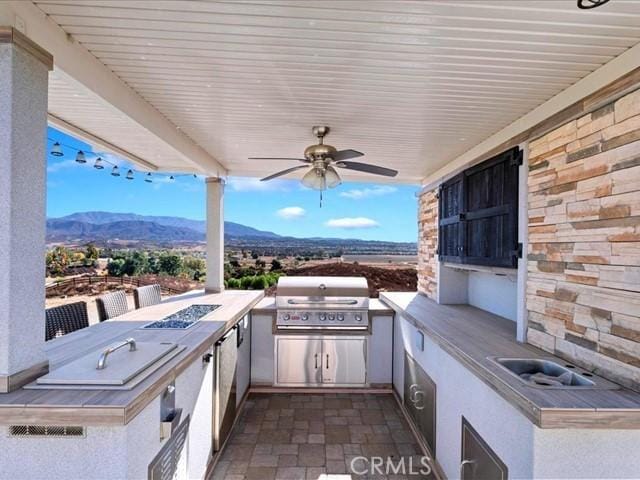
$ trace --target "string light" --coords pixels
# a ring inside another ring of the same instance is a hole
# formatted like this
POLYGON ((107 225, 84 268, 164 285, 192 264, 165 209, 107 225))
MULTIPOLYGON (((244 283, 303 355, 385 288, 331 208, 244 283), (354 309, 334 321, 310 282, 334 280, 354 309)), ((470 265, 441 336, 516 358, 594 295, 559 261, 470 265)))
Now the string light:
POLYGON ((54 156, 59 157, 63 156, 63 154, 61 146, 58 142, 55 142, 52 147, 50 154, 54 156))
MULTIPOLYGON (((48 154, 57 157, 64 157, 63 147, 76 152, 75 161, 80 164, 88 163, 87 154, 82 150, 69 145, 62 144, 50 138, 47 140, 54 142, 48 154)), ((95 156, 95 160, 93 166, 96 170, 103 170, 107 166, 111 166, 111 175, 115 177, 121 177, 119 165, 115 163, 105 159, 100 156, 95 156)), ((151 172, 134 169, 128 169, 125 178, 129 180, 133 180, 136 173, 144 174, 144 181, 147 183, 153 183, 153 175, 151 172)), ((176 180, 176 177, 182 177, 191 176, 198 179, 198 174, 178 174, 164 175, 165 178, 172 182, 176 180)), ((87 153, 91 156, 96 155, 92 152, 87 153)), ((164 177, 161 174, 155 173, 156 176, 164 177)))

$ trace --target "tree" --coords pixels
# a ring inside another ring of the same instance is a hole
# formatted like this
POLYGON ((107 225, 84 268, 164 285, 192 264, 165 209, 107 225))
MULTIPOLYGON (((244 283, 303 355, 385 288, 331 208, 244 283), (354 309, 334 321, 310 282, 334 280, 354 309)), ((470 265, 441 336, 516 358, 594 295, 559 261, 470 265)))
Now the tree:
POLYGON ((159 258, 159 269, 161 273, 165 273, 170 276, 178 276, 182 270, 183 266, 182 257, 176 254, 170 253, 163 253, 159 258))
POLYGON ((69 251, 65 247, 61 246, 56 246, 53 250, 47 253, 46 258, 46 263, 47 267, 52 274, 57 275, 63 274, 69 264, 70 258, 69 251))
POLYGON ((85 256, 87 260, 94 262, 98 260, 99 256, 99 251, 97 247, 92 243, 88 243, 86 246, 86 251, 85 256))
POLYGON ((257 260, 259 257, 258 253, 254 252, 252 252, 251 257, 255 260, 257 260))
POLYGON ((281 262, 277 259, 274 258, 271 263, 271 271, 278 271, 282 270, 282 266, 281 262))
POLYGON ((115 258, 110 261, 107 266, 107 270, 109 275, 114 276, 123 276, 124 274, 125 258, 115 258))

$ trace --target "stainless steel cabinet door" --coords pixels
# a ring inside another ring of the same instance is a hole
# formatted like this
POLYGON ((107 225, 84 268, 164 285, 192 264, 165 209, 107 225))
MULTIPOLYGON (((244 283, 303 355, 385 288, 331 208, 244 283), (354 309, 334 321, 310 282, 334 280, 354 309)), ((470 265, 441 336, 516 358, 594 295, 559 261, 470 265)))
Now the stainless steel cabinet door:
POLYGON ((239 405, 245 395, 250 384, 251 368, 251 339, 250 316, 248 313, 238 325, 238 335, 237 339, 238 347, 237 384, 236 405, 239 405))
POLYGON ((215 344, 216 372, 215 378, 214 433, 214 450, 217 451, 221 449, 223 444, 231 430, 235 419, 236 409, 236 384, 237 362, 237 328, 234 327, 221 339, 215 344))
POLYGON ((405 352, 404 391, 404 404, 417 429, 421 434, 431 451, 432 455, 436 456, 436 384, 431 378, 408 353, 405 352))
POLYGON ((361 385, 366 383, 366 341, 365 337, 344 337, 336 336, 334 337, 325 337, 322 341, 322 383, 326 384, 345 385, 361 385))
POLYGON ((306 385, 321 384, 322 340, 314 338, 290 336, 278 336, 276 339, 276 383, 280 385, 306 385))
POLYGON ((460 478, 463 480, 507 480, 508 476, 508 468, 464 417, 462 417, 462 455, 460 469, 460 478))

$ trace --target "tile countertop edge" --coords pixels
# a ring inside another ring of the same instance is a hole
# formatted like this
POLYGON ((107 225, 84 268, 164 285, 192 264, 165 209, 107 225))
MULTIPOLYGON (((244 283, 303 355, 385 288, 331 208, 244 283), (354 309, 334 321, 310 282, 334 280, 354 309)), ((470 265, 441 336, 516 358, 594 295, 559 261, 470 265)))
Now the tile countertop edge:
MULTIPOLYGON (((422 319, 418 319, 413 315, 405 310, 393 297, 399 295, 410 295, 431 302, 433 301, 417 292, 407 293, 383 292, 379 298, 397 313, 401 315, 413 325, 427 335, 449 354, 461 363, 472 373, 531 421, 537 427, 545 429, 587 428, 600 429, 640 429, 640 408, 626 408, 622 406, 618 408, 586 408, 582 407, 568 408, 557 408, 541 407, 529 399, 521 392, 511 387, 508 382, 502 379, 489 369, 474 359, 458 346, 433 329, 422 319)), ((551 356, 546 351, 539 356, 551 356)), ((531 351, 535 355, 533 347, 526 345, 531 351)), ((622 389, 635 395, 637 393, 622 389)), ((514 338, 512 343, 519 343, 514 338)), ((455 307, 453 304, 445 307, 455 307)))
MULTIPOLYGON (((190 334, 202 334, 204 338, 199 339, 193 347, 178 355, 140 384, 140 389, 126 405, 102 405, 98 403, 75 405, 28 404, 18 401, 12 404, 0 404, 0 425, 27 424, 67 425, 74 424, 89 426, 120 426, 128 424, 136 416, 165 388, 167 384, 176 378, 190 365, 206 352, 210 346, 243 318, 257 304, 263 299, 265 293, 256 291, 254 296, 227 320, 216 320, 214 315, 208 315, 210 331, 195 328, 190 334), (214 328, 214 324, 221 324, 214 328)), ((96 390, 94 396, 122 393, 123 391, 96 390)), ((47 392, 43 390, 38 392, 43 395, 47 392)), ((206 323, 202 327, 206 329, 206 323)))

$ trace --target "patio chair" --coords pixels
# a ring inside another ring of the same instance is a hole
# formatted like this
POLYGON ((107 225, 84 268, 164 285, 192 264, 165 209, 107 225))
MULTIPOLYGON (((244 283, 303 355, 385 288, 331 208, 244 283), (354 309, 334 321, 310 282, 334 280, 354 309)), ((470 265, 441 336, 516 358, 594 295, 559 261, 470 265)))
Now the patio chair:
POLYGON ((119 290, 101 296, 96 299, 96 303, 100 322, 122 315, 128 312, 128 305, 125 290, 119 290))
POLYGON ((45 340, 48 341, 54 338, 65 335, 74 331, 89 327, 87 306, 86 302, 82 301, 50 308, 45 310, 46 323, 45 340))
POLYGON ((160 285, 154 284, 136 288, 134 291, 134 296, 135 308, 138 309, 158 304, 162 302, 161 293, 161 289, 160 285))

